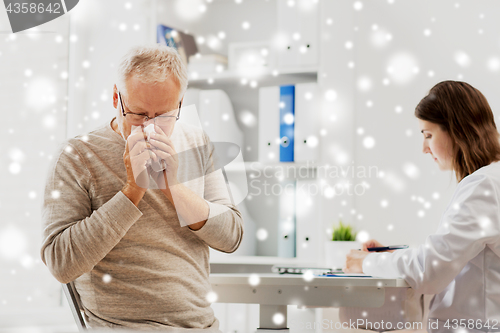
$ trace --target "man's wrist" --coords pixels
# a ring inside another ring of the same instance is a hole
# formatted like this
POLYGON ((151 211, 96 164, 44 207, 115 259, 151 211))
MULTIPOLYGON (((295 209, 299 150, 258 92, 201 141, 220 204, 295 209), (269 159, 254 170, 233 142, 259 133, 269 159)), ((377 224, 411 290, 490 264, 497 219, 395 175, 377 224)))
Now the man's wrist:
POLYGON ((136 185, 131 184, 126 182, 125 186, 121 190, 128 199, 136 206, 137 206, 144 195, 147 189, 142 188, 136 185))

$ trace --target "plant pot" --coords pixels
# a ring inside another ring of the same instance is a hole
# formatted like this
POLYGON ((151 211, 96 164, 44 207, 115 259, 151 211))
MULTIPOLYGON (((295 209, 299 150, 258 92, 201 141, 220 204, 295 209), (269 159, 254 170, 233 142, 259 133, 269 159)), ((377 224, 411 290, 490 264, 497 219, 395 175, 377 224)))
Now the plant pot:
POLYGON ((345 265, 347 255, 351 249, 361 249, 362 245, 359 241, 327 241, 325 244, 325 262, 326 266, 335 269, 342 269, 345 265))

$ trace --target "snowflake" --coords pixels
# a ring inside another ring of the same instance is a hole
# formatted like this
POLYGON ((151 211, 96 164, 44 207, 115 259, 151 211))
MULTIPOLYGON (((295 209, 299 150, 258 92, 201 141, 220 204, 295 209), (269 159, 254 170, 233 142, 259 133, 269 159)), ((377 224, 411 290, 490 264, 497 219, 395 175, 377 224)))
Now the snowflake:
POLYGON ((257 274, 251 274, 249 277, 248 281, 251 286, 256 286, 260 284, 260 276, 257 274))
POLYGON ((218 297, 218 296, 215 292, 211 291, 207 294, 206 299, 209 303, 215 303, 217 301, 218 297))
POLYGON ((281 313, 275 313, 272 318, 273 323, 276 325, 282 325, 284 323, 285 319, 284 315, 281 313))

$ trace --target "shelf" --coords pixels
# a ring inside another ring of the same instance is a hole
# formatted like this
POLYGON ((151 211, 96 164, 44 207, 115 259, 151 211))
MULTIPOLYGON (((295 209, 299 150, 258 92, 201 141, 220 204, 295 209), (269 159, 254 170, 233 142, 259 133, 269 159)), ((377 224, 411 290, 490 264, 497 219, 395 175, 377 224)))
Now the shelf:
POLYGON ((204 73, 197 75, 193 75, 194 73, 189 73, 189 87, 204 89, 213 89, 218 86, 231 86, 238 85, 242 87, 257 88, 259 87, 292 84, 310 82, 317 82, 317 77, 318 69, 315 67, 297 67, 294 68, 260 69, 254 69, 250 71, 241 71, 227 70, 220 73, 215 72, 210 74, 204 73), (246 80, 246 84, 242 84, 242 79, 246 80), (252 81, 256 82, 255 86, 251 85, 252 81))
POLYGON ((242 163, 234 162, 224 167, 225 171, 229 172, 242 171, 244 170, 248 172, 251 171, 261 171, 267 168, 299 169, 304 168, 310 170, 316 170, 318 166, 316 163, 308 162, 284 162, 268 163, 264 163, 256 161, 246 162, 242 163))
POLYGON ((303 259, 302 261, 298 258, 289 258, 265 256, 242 256, 229 255, 225 256, 210 257, 210 264, 227 264, 236 265, 240 264, 251 265, 285 265, 290 264, 301 265, 311 265, 311 263, 306 263, 303 259))

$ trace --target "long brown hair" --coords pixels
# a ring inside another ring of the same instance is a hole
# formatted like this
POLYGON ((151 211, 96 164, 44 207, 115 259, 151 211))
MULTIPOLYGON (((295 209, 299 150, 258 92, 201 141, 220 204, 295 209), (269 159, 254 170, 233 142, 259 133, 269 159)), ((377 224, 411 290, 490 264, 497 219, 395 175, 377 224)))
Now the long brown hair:
POLYGON ((458 182, 480 168, 500 159, 500 149, 499 134, 495 125, 493 113, 484 95, 478 90, 465 82, 453 81, 444 81, 437 84, 430 90, 429 94, 420 101, 415 110, 415 116, 419 119, 437 124, 451 137, 453 144, 453 157, 452 166, 458 182))

